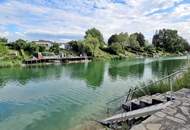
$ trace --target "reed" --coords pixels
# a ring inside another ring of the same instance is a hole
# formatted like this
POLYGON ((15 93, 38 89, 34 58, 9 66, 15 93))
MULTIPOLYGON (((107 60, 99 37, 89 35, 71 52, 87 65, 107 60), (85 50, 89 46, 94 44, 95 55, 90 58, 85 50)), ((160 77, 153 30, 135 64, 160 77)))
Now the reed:
MULTIPOLYGON (((133 97, 134 98, 136 98, 147 95, 152 95, 156 93, 164 93, 168 91, 170 91, 170 83, 169 79, 166 79, 164 80, 154 84, 152 84, 146 87, 141 89, 137 89, 134 94, 133 97)), ((172 83, 173 91, 175 91, 179 90, 183 88, 190 88, 190 69, 187 69, 189 70, 178 77, 173 79, 171 83, 172 83)))

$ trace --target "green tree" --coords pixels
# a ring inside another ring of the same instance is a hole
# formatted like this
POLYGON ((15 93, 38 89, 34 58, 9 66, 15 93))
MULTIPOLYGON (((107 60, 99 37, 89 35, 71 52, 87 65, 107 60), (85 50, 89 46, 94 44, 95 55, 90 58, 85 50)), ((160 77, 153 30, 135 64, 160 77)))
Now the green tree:
POLYGON ((134 33, 135 36, 136 34, 136 39, 141 47, 144 47, 145 45, 146 40, 145 39, 144 35, 140 32, 141 33, 134 33))
POLYGON ((128 33, 121 33, 119 34, 115 34, 111 36, 108 40, 108 44, 109 46, 113 44, 114 43, 119 43, 124 44, 122 45, 128 44, 129 40, 129 38, 128 33))
POLYGON ((140 48, 140 45, 138 41, 137 40, 137 35, 135 34, 131 34, 129 38, 129 47, 136 49, 136 48, 140 48))
POLYGON ((165 51, 170 52, 176 52, 180 51, 182 52, 186 50, 188 50, 189 46, 188 42, 186 40, 179 36, 177 30, 165 29, 161 29, 163 30, 156 31, 155 35, 153 37, 153 45, 158 48, 163 48, 165 51))
POLYGON ((109 49, 110 53, 118 55, 121 54, 125 52, 124 46, 120 43, 115 43, 111 45, 110 44, 109 49))
POLYGON ((44 52, 46 49, 46 47, 42 45, 39 45, 39 52, 44 52))
POLYGON ((79 45, 78 41, 71 41, 67 43, 71 48, 71 50, 76 51, 74 52, 79 52, 79 45))
POLYGON ((3 37, 0 37, 0 43, 6 44, 8 42, 7 38, 3 37))
POLYGON ((27 42, 26 41, 22 39, 19 39, 15 41, 13 46, 14 48, 14 49, 18 50, 25 49, 27 45, 27 42))
POLYGON ((94 28, 91 29, 87 30, 85 33, 84 39, 85 37, 85 40, 88 36, 89 38, 89 35, 94 38, 97 38, 101 46, 102 45, 104 44, 104 39, 102 34, 98 29, 94 28))
POLYGON ((4 43, 0 43, 0 57, 3 56, 8 53, 8 50, 4 43))
POLYGON ((59 45, 58 43, 54 43, 53 46, 51 46, 49 50, 52 52, 56 53, 54 54, 59 54, 60 50, 59 45))
POLYGON ((97 38, 92 36, 93 35, 88 35, 83 42, 85 49, 85 50, 88 55, 95 56, 96 54, 97 49, 98 51, 99 45, 100 47, 99 40, 97 38))

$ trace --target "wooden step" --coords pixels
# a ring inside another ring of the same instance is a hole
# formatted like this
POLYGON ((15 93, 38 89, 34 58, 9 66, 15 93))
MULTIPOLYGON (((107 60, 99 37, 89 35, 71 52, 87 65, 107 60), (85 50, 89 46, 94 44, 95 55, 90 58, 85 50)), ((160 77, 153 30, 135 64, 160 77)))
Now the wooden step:
POLYGON ((119 120, 125 120, 134 118, 139 117, 147 116, 152 114, 163 109, 167 106, 171 104, 170 100, 169 102, 165 103, 161 103, 156 105, 154 105, 147 107, 132 111, 128 112, 126 112, 114 115, 114 116, 107 118, 99 122, 102 122, 104 124, 109 124, 111 122, 119 120))
POLYGON ((141 108, 151 106, 153 104, 145 102, 144 101, 140 101, 140 104, 141 108))

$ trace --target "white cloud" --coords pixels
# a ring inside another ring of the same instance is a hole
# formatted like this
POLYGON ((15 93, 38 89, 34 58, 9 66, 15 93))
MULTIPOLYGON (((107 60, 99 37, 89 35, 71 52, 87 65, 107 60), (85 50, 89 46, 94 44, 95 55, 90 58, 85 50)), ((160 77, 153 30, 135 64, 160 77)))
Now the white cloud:
POLYGON ((190 4, 183 4, 179 5, 179 6, 175 8, 175 11, 171 14, 175 17, 181 17, 186 15, 190 15, 190 4))
POLYGON ((143 32, 147 37, 150 41, 152 36, 156 29, 165 28, 171 28, 178 29, 180 34, 186 38, 190 41, 189 36, 189 31, 188 27, 190 22, 190 18, 182 19, 183 16, 190 15, 190 4, 185 3, 181 4, 181 0, 124 0, 126 3, 120 3, 112 2, 112 0, 82 0, 69 0, 71 1, 63 0, 56 0, 49 2, 45 0, 35 0, 34 4, 27 2, 30 0, 17 1, 10 1, 0 4, 0 25, 4 25, 13 24, 17 25, 23 32, 16 31, 11 33, 11 30, 5 30, 4 33, 9 31, 8 37, 14 38, 13 33, 15 33, 15 38, 22 37, 24 38, 35 39, 37 34, 49 38, 53 40, 68 40, 73 38, 82 37, 86 29, 93 27, 100 29, 103 33, 106 39, 113 33, 124 32, 143 32), (168 8, 172 8, 172 11, 167 11, 168 8), (162 12, 158 11, 162 10, 162 12))

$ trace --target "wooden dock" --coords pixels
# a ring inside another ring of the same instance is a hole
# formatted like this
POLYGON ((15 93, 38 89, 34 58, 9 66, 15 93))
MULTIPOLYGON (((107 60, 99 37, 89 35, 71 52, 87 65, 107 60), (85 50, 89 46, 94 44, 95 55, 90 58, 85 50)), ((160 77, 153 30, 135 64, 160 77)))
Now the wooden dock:
POLYGON ((93 58, 88 56, 79 56, 81 57, 75 56, 77 57, 51 57, 47 58, 49 57, 38 59, 34 59, 24 60, 23 63, 26 64, 30 64, 45 63, 52 63, 56 62, 65 63, 72 61, 79 61, 90 60, 93 58))

